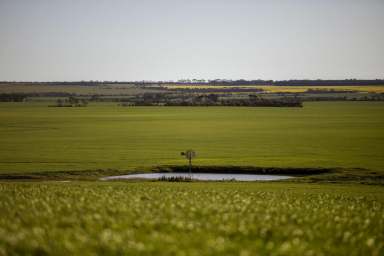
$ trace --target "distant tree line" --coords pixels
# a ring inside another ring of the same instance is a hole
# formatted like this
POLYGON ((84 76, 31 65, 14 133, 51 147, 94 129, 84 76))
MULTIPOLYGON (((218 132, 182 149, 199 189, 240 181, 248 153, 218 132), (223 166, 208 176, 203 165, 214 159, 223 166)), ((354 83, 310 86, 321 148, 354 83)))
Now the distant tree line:
POLYGON ((205 93, 209 92, 212 93, 231 92, 263 92, 264 90, 260 88, 244 88, 238 87, 214 88, 199 88, 191 86, 192 87, 186 88, 184 88, 170 89, 166 87, 162 87, 161 86, 162 90, 173 91, 171 90, 176 90, 181 92, 196 93, 205 93))
POLYGON ((222 98, 217 94, 188 95, 176 96, 171 97, 163 94, 155 93, 146 93, 142 95, 132 99, 130 99, 125 102, 121 103, 121 106, 238 106, 261 107, 303 107, 302 102, 297 98, 292 97, 288 98, 268 99, 262 98, 255 95, 251 95, 247 98, 234 98, 228 97, 222 98))
POLYGON ((314 89, 308 89, 304 92, 306 93, 315 94, 321 94, 338 93, 356 93, 359 91, 353 90, 347 90, 331 89, 320 89, 316 88, 314 89))
POLYGON ((0 94, 0 102, 20 102, 24 101, 27 97, 27 95, 22 93, 4 93, 0 94))
POLYGON ((55 105, 50 105, 50 107, 85 107, 88 105, 88 101, 86 99, 82 99, 71 96, 69 98, 65 99, 57 99, 55 105))
POLYGON ((26 101, 28 97, 67 97, 74 96, 74 94, 61 92, 44 92, 40 93, 0 93, 0 102, 19 102, 26 101))
POLYGON ((264 80, 260 79, 252 80, 238 79, 240 80, 222 79, 215 79, 211 80, 199 79, 181 79, 177 81, 100 81, 96 80, 84 81, 63 81, 41 82, 26 82, 4 81, 0 81, 0 84, 37 84, 60 85, 70 85, 93 86, 111 84, 116 84, 147 85, 151 85, 158 84, 156 85, 173 84, 188 84, 192 85, 196 84, 217 85, 267 85, 290 86, 321 86, 319 85, 328 86, 348 86, 357 85, 361 86, 376 85, 384 85, 384 79, 361 80, 359 79, 331 80, 324 80, 320 79, 316 80, 264 80))

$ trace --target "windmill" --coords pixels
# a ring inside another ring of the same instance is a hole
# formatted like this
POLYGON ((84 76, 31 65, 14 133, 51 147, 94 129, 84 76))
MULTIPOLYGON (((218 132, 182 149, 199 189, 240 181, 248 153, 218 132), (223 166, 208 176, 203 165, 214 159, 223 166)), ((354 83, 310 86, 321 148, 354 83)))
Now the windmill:
POLYGON ((192 159, 196 157, 196 153, 195 151, 190 149, 191 150, 186 150, 185 152, 181 152, 182 157, 183 156, 185 156, 186 160, 187 158, 189 162, 189 176, 192 177, 192 171, 191 173, 192 163, 192 159))

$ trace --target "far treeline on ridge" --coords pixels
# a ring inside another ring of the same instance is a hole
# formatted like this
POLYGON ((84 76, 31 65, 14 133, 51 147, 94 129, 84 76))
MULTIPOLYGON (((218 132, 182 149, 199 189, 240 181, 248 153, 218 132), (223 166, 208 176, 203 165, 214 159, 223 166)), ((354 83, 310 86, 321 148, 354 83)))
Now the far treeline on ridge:
POLYGON ((234 86, 239 85, 253 85, 298 86, 355 86, 363 86, 384 85, 384 79, 360 80, 356 79, 334 80, 324 80, 320 79, 314 80, 263 80, 259 79, 255 80, 249 80, 241 79, 237 80, 225 79, 216 79, 212 80, 200 79, 181 79, 176 81, 145 81, 100 81, 96 80, 82 81, 52 81, 48 82, 30 81, 23 82, 19 81, 0 81, 0 84, 40 84, 63 85, 86 85, 90 86, 104 84, 132 84, 136 85, 141 84, 193 84, 220 85, 230 85, 234 86))
POLYGON ((218 79, 214 80, 194 79, 184 79, 176 82, 170 81, 143 81, 135 82, 91 81, 69 82, 0 82, 0 102, 7 102, 48 101, 50 107, 87 107, 89 102, 115 102, 120 106, 209 106, 284 107, 303 107, 303 102, 316 101, 384 101, 384 80, 298 80, 277 81, 267 80, 230 80, 218 79))

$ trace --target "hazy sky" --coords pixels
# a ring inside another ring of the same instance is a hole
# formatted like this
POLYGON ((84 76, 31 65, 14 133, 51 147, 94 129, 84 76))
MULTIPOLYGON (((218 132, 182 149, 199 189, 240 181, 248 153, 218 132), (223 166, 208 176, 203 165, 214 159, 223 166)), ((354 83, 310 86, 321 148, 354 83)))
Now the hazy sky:
POLYGON ((174 80, 183 78, 272 79, 304 79, 384 78, 384 0, 183 0, 54 0, 0 0, 0 80, 36 80, 41 81, 64 80, 174 80))

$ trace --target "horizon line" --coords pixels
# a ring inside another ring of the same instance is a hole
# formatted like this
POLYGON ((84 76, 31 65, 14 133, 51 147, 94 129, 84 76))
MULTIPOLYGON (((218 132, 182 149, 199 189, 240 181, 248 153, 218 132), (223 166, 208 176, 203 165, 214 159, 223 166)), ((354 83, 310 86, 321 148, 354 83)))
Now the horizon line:
POLYGON ((108 83, 106 82, 113 83, 208 83, 213 81, 224 82, 230 82, 243 81, 250 82, 252 81, 269 82, 298 81, 384 81, 384 78, 365 78, 361 79, 355 78, 333 79, 324 79, 320 78, 312 79, 283 79, 279 80, 271 79, 242 79, 244 78, 236 79, 202 79, 204 78, 198 79, 189 79, 185 79, 169 80, 91 80, 93 79, 85 80, 0 80, 0 83, 88 83, 92 82, 97 83, 108 83))

